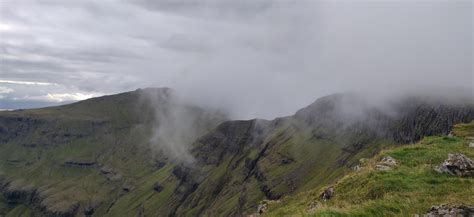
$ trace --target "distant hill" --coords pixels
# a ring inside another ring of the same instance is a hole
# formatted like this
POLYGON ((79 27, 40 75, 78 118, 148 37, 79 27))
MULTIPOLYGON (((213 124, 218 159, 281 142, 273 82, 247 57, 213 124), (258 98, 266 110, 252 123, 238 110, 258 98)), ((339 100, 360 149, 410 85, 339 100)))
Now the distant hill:
MULTIPOLYGON (((294 115, 273 120, 229 120, 224 113, 202 108, 182 102, 175 97, 171 89, 162 88, 139 90, 116 95, 100 97, 62 106, 40 109, 0 112, 0 215, 15 216, 28 215, 61 216, 243 216, 255 213, 261 200, 280 200, 314 190, 319 189, 345 176, 361 159, 375 156, 381 149, 417 142, 426 136, 448 135, 456 123, 467 123, 474 120, 474 103, 469 101, 458 102, 410 97, 395 99, 382 106, 373 104, 356 95, 348 94, 337 94, 323 97, 294 115)), ((274 209, 275 214, 288 213, 274 209)), ((300 212, 298 207, 289 211, 300 212)), ((288 206, 295 207, 289 201, 288 206)))

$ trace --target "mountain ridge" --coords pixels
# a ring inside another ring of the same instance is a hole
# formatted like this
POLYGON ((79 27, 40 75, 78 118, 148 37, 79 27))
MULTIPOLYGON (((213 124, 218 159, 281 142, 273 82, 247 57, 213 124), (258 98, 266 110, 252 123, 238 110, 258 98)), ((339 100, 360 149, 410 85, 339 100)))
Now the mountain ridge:
POLYGON ((339 100, 346 95, 332 95, 321 99, 291 116, 269 120, 230 120, 220 113, 165 100, 172 95, 170 89, 145 89, 111 96, 101 97, 69 105, 42 109, 6 112, 0 112, 0 150, 0 174, 3 178, 0 190, 10 205, 0 211, 8 214, 18 209, 41 215, 69 216, 90 215, 102 216, 159 214, 163 216, 223 216, 243 216, 254 212, 260 200, 267 198, 275 200, 288 195, 322 186, 342 176, 362 158, 372 156, 388 145, 411 143, 429 135, 448 134, 454 124, 474 120, 474 107, 472 102, 467 102, 463 105, 432 103, 418 101, 407 103, 402 100, 401 108, 395 116, 375 107, 361 103, 356 97, 347 100, 356 104, 357 112, 338 110, 337 106, 352 106, 339 100), (201 128, 187 148, 193 160, 191 164, 167 156, 168 146, 160 147, 165 140, 153 140, 160 122, 177 126, 169 117, 192 114, 192 123, 201 123, 195 127, 201 128), (177 105, 181 108, 178 114, 170 113, 177 105), (56 167, 56 172, 49 175, 44 173, 56 167), (71 190, 66 191, 64 186, 72 186, 71 190), (26 174, 37 174, 38 177, 30 177, 26 174))

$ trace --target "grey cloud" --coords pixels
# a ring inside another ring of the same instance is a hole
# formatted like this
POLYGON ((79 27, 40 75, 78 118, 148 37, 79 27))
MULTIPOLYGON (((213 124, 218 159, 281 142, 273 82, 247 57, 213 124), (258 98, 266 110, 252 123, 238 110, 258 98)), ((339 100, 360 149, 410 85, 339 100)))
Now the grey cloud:
POLYGON ((213 50, 212 46, 202 43, 202 39, 197 38, 190 35, 176 34, 178 35, 173 35, 167 40, 160 44, 159 45, 159 46, 164 48, 178 51, 191 52, 210 52, 213 50))
MULTIPOLYGON (((458 87, 470 89, 474 86, 472 63, 472 1, 466 1, 268 1, 263 0, 253 1, 148 1, 144 0, 122 1, 39 1, 19 0, 14 4, 0 3, 0 24, 10 25, 10 30, 0 30, 1 60, 0 75, 2 79, 30 80, 59 83, 62 88, 44 90, 44 92, 81 92, 114 93, 150 86, 165 86, 173 88, 192 101, 233 110, 235 118, 270 118, 290 114, 321 96, 335 92, 358 91, 383 97, 406 91, 419 92, 430 87, 458 87)), ((15 93, 35 92, 30 87, 14 86, 15 93)))
POLYGON ((34 72, 21 72, 21 73, 13 71, 8 71, 10 72, 2 72, 1 75, 2 79, 17 81, 21 81, 26 79, 24 78, 30 78, 27 80, 38 81, 40 82, 45 81, 60 81, 62 80, 57 78, 57 73, 46 72, 42 73, 34 72))
POLYGON ((209 19, 216 19, 214 18, 238 21, 240 19, 249 19, 268 9, 272 6, 273 2, 266 0, 239 0, 241 1, 225 0, 220 1, 212 0, 177 0, 173 1, 169 0, 160 1, 146 0, 131 0, 133 1, 127 1, 149 10, 154 10, 164 12, 174 13, 182 16, 209 19))
POLYGON ((0 66, 2 70, 20 73, 24 71, 28 71, 45 72, 57 71, 62 72, 70 70, 60 64, 56 64, 52 62, 48 61, 37 61, 14 59, 9 59, 3 58, 0 62, 1 66, 0 66))
POLYGON ((0 100, 0 110, 8 110, 12 109, 14 110, 20 108, 24 109, 33 108, 45 107, 52 106, 60 105, 70 103, 72 102, 62 102, 60 103, 39 101, 23 100, 2 99, 0 99, 0 100))

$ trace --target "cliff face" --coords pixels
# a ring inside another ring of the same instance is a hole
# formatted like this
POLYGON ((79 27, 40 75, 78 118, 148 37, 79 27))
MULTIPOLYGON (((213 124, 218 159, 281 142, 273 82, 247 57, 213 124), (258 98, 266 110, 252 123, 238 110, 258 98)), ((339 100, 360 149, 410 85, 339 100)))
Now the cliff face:
POLYGON ((468 122, 474 118, 473 105, 472 101, 460 101, 466 99, 438 99, 434 98, 426 99, 419 97, 405 97, 390 101, 378 102, 370 102, 360 96, 353 94, 337 94, 321 98, 311 105, 299 111, 295 114, 295 118, 314 126, 322 126, 343 131, 358 133, 363 132, 370 133, 382 137, 393 140, 399 143, 409 143, 420 140, 424 136, 449 133, 455 123, 464 122, 468 122))
POLYGON ((460 123, 467 123, 474 119, 474 115, 472 103, 469 105, 453 105, 438 103, 434 104, 422 103, 413 103, 401 108, 401 116, 397 118, 389 125, 387 137, 392 139, 400 143, 412 143, 419 140, 425 136, 437 135, 438 134, 447 135, 452 129, 455 124, 460 123))
POLYGON ((385 145, 412 143, 426 136, 443 134, 447 135, 456 123, 468 122, 474 119, 474 105, 470 102, 457 104, 409 98, 397 100, 388 105, 372 105, 353 95, 334 95, 323 98, 292 116, 271 121, 257 120, 224 122, 212 132, 198 140, 192 152, 197 159, 201 176, 196 178, 199 185, 183 202, 178 213, 182 214, 231 215, 243 215, 248 210, 256 209, 257 202, 263 198, 275 200, 292 193, 311 188, 333 181, 357 163, 360 158, 372 156, 385 145))
POLYGON ((0 173, 3 196, 6 206, 0 206, 0 215, 17 211, 63 216, 88 215, 102 216, 159 214, 165 216, 225 215, 230 216, 240 216, 254 212, 261 199, 278 199, 285 195, 318 187, 334 181, 345 173, 363 157, 370 157, 386 145, 416 142, 425 135, 448 134, 454 124, 474 120, 474 106, 472 102, 456 103, 408 98, 392 102, 384 107, 367 103, 355 96, 338 94, 322 98, 292 116, 270 120, 225 121, 224 115, 187 105, 178 114, 195 116, 194 142, 189 146, 192 163, 181 162, 166 155, 166 149, 155 149, 152 143, 156 124, 168 123, 173 110, 170 90, 159 90, 146 90, 147 99, 141 98, 144 94, 139 91, 89 100, 71 105, 44 109, 0 113, 0 173))

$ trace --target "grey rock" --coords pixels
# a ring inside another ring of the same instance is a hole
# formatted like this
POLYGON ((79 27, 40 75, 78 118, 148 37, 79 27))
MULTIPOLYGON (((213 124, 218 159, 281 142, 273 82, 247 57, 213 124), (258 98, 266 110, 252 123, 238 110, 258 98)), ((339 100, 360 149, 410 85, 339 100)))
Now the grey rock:
POLYGON ((334 195, 335 190, 334 187, 330 187, 325 190, 324 191, 321 195, 322 196, 320 196, 323 201, 326 201, 331 199, 334 195))
POLYGON ((456 217, 460 216, 465 217, 470 217, 474 216, 474 207, 472 206, 461 205, 457 206, 451 206, 443 204, 443 205, 436 206, 432 206, 429 212, 428 213, 423 215, 425 217, 456 217))
POLYGON ((164 187, 158 182, 156 183, 155 183, 153 188, 154 190, 155 191, 159 193, 159 192, 163 191, 164 187))
POLYGON ((261 215, 267 210, 268 206, 268 205, 267 201, 260 201, 260 202, 257 208, 257 212, 260 216, 261 215))
POLYGON ((389 156, 384 156, 381 161, 376 164, 375 169, 381 171, 385 171, 393 169, 394 167, 398 165, 398 162, 393 158, 389 156))
POLYGON ((354 171, 360 171, 362 168, 363 167, 359 164, 358 164, 352 167, 353 172, 354 171))
POLYGON ((121 173, 117 172, 116 170, 109 166, 104 166, 100 168, 100 173, 106 177, 108 181, 116 181, 122 179, 122 177, 121 173))
POLYGON ((461 177, 470 177, 474 176, 474 161, 466 156, 460 153, 457 153, 453 154, 448 154, 448 159, 445 160, 442 164, 434 169, 440 173, 447 173, 453 175, 455 175, 461 177))

